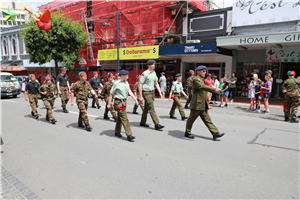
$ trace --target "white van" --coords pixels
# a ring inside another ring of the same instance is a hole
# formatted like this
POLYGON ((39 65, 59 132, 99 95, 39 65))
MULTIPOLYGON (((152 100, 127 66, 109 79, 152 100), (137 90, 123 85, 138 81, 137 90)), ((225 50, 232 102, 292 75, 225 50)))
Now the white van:
POLYGON ((20 95, 20 93, 21 87, 17 80, 14 76, 13 74, 6 72, 0 72, 0 81, 1 93, 1 97, 7 96, 11 96, 15 98, 18 96, 16 95, 20 95))

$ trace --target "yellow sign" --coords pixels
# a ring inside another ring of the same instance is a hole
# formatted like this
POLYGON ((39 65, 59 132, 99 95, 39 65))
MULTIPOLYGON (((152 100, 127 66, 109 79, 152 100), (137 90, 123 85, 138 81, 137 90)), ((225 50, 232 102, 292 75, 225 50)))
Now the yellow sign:
MULTIPOLYGON (((141 59, 158 59, 159 57, 159 47, 158 45, 153 45, 155 46, 134 47, 128 48, 120 48, 119 51, 119 59, 122 60, 141 59)), ((108 50, 98 50, 98 60, 117 60, 117 49, 110 49, 108 50)))

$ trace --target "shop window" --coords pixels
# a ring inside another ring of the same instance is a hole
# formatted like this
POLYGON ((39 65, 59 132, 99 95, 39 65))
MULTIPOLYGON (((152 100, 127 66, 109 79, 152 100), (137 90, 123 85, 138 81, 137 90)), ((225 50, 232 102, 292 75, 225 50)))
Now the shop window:
POLYGON ((7 25, 7 21, 4 21, 4 25, 7 25))
POLYGON ((6 40, 3 41, 4 49, 4 55, 7 55, 7 47, 6 40))
POLYGON ((16 52, 16 43, 15 39, 12 40, 13 49, 13 53, 15 56, 16 52))
POLYGON ((22 24, 18 21, 17 24, 20 25, 22 24))
POLYGON ((25 19, 25 15, 21 15, 21 19, 25 19))
POLYGON ((12 25, 12 22, 10 21, 8 21, 8 25, 12 25))
POLYGON ((2 25, 2 20, 0 20, 0 25, 2 25))

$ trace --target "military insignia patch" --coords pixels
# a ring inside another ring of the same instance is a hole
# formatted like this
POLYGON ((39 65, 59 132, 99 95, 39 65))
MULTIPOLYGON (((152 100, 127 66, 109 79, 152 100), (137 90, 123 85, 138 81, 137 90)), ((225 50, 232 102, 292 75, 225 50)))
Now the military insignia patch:
POLYGON ((199 79, 193 79, 193 81, 197 81, 199 79))

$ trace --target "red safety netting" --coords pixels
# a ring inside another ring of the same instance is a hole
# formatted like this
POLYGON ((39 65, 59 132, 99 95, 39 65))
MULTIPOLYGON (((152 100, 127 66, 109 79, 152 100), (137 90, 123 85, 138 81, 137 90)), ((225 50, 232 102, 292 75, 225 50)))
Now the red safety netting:
POLYGON ((52 12, 57 10, 58 9, 65 9, 65 8, 75 4, 81 1, 82 2, 84 1, 82 0, 56 0, 46 4, 39 7, 39 10, 43 11, 45 9, 50 9, 52 12))

